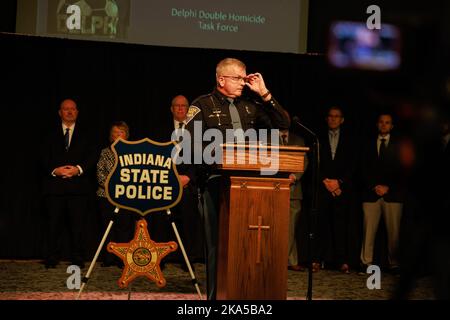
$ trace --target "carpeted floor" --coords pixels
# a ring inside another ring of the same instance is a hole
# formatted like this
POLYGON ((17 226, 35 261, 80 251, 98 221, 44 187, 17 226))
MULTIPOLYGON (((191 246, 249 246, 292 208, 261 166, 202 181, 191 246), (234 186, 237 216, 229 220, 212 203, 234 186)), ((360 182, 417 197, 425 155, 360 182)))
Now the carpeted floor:
MULTIPOLYGON (((128 289, 119 289, 117 281, 121 275, 121 270, 116 267, 101 267, 97 264, 80 299, 87 300, 194 300, 199 298, 188 273, 182 270, 179 265, 168 263, 163 272, 167 282, 165 288, 159 288, 152 282, 143 277, 135 280, 128 289)), ((0 265, 0 272, 2 276, 0 282, 0 300, 70 300, 75 299, 78 290, 68 290, 66 281, 70 275, 67 271, 68 263, 61 263, 54 269, 46 269, 38 260, 17 261, 1 260, 0 265)), ((357 273, 345 274, 330 270, 323 270, 313 274, 313 299, 322 300, 385 300, 390 299, 398 278, 392 275, 383 273, 381 279, 381 289, 369 290, 365 284, 369 275, 358 275, 357 273)), ((290 300, 305 299, 307 288, 308 272, 288 271, 288 287, 287 298, 290 300)), ((430 278, 424 277, 418 281, 417 286, 410 299, 433 299, 433 293, 430 278)), ((205 300, 205 266, 201 264, 195 264, 196 277, 198 280, 203 297, 205 300)), ((83 270, 82 275, 86 274, 88 267, 83 270)))

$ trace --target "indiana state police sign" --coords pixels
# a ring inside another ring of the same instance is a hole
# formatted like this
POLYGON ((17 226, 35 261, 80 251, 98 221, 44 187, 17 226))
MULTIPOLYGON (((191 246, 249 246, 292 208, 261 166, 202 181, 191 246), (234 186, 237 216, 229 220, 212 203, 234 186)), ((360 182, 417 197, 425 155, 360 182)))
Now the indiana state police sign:
POLYGON ((182 194, 182 187, 178 177, 178 173, 175 164, 175 159, 172 159, 172 150, 175 145, 175 142, 159 143, 146 138, 138 141, 126 141, 119 138, 112 146, 112 150, 115 154, 116 160, 114 168, 108 177, 105 188, 107 197, 110 202, 117 207, 134 211, 144 216, 150 212, 168 209, 174 206, 180 201, 182 194))

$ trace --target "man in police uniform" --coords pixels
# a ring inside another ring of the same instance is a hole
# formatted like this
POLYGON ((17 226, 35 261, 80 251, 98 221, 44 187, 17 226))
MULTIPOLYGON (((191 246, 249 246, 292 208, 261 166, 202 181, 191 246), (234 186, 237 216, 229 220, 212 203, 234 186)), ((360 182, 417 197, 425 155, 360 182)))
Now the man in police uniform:
MULTIPOLYGON (((218 63, 216 70, 216 86, 212 93, 201 96, 192 102, 189 113, 194 121, 202 121, 202 131, 213 128, 220 130, 225 138, 227 129, 236 130, 271 128, 285 129, 289 127, 289 122, 280 104, 273 98, 260 73, 247 74, 245 65, 242 61, 232 58, 226 58, 218 63), (242 97, 244 87, 248 87, 258 98, 254 100, 242 97)), ((205 227, 205 238, 207 253, 207 281, 208 299, 215 299, 216 291, 216 269, 218 226, 220 183, 220 176, 213 171, 213 166, 204 167, 203 186, 203 204, 205 227)))

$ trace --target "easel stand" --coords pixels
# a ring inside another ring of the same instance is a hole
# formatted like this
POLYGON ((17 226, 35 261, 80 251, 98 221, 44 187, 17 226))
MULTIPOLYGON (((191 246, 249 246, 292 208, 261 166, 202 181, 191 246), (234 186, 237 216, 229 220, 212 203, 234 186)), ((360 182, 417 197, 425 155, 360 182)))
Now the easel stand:
MULTIPOLYGON (((85 286, 89 280, 90 275, 92 272, 99 255, 109 234, 115 219, 111 219, 104 234, 95 254, 94 258, 90 264, 87 274, 83 277, 81 286, 76 299, 79 300, 80 297, 83 291, 85 286)), ((119 208, 116 207, 114 211, 115 214, 119 214, 119 208)))
POLYGON ((183 244, 176 225, 172 218, 170 209, 167 209, 166 212, 178 242, 188 269, 190 275, 192 280, 193 285, 194 285, 199 296, 199 299, 202 300, 202 295, 196 278, 191 266, 191 264, 187 255, 183 244))
MULTIPOLYGON (((99 256, 109 234, 113 225, 115 219, 119 213, 119 208, 116 207, 114 211, 115 215, 110 221, 98 247, 93 259, 90 264, 87 273, 82 280, 82 284, 75 300, 79 300, 84 289, 86 285, 90 278, 90 276, 94 268, 96 262, 99 256)), ((195 276, 188 258, 184 248, 184 246, 180 237, 175 223, 171 220, 171 224, 181 249, 191 277, 193 283, 199 296, 199 299, 203 299, 195 276)), ((171 213, 169 209, 166 212, 170 219, 171 213)), ((130 299, 131 287, 128 295, 128 299, 130 299)))

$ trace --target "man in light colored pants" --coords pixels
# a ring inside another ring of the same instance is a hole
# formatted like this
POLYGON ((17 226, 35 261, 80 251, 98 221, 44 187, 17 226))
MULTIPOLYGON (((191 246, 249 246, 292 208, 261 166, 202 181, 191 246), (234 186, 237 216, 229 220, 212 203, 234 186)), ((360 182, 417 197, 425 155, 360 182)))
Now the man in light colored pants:
POLYGON ((363 193, 362 192, 364 217, 362 246, 361 253, 361 263, 365 266, 369 265, 373 263, 373 257, 374 245, 381 215, 383 215, 387 231, 388 243, 389 268, 394 272, 398 272, 398 268, 399 264, 397 256, 397 251, 399 240, 400 223, 402 214, 403 204, 405 193, 405 179, 404 172, 400 159, 400 149, 402 142, 399 138, 390 134, 393 127, 393 119, 391 114, 387 113, 381 113, 378 118, 377 125, 378 135, 367 141, 363 150, 362 169, 363 193))
POLYGON ((399 240, 400 222, 401 220, 403 204, 398 202, 386 202, 383 198, 379 198, 376 202, 363 202, 364 219, 363 228, 363 240, 361 254, 361 262, 365 265, 369 265, 373 263, 373 255, 375 239, 378 228, 381 215, 383 215, 387 232, 388 244, 388 259, 390 267, 394 268, 399 266, 397 252, 399 240))

